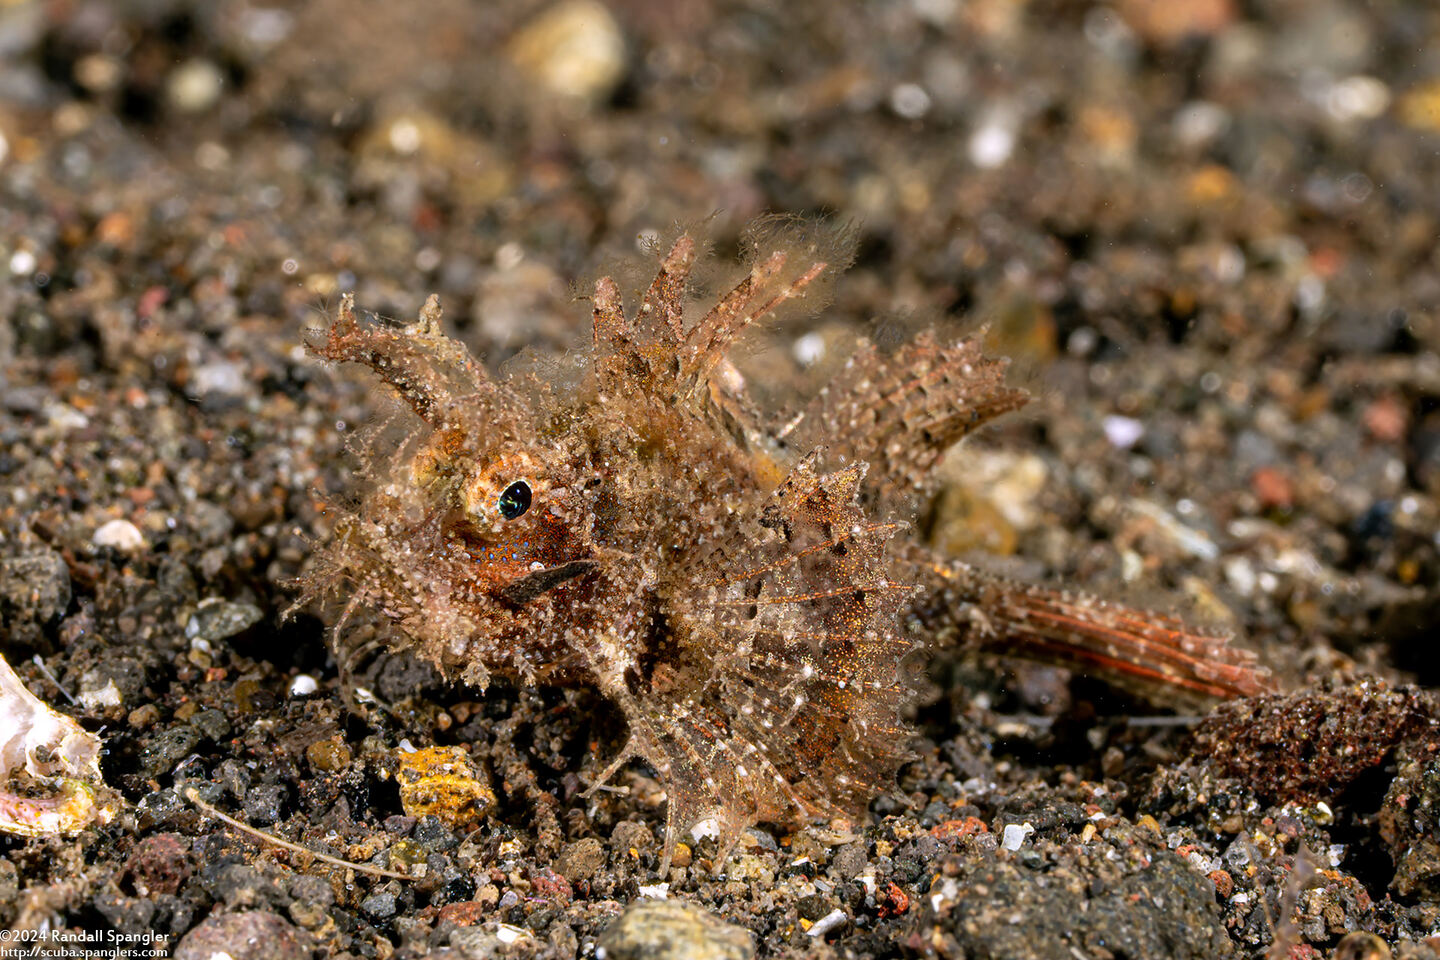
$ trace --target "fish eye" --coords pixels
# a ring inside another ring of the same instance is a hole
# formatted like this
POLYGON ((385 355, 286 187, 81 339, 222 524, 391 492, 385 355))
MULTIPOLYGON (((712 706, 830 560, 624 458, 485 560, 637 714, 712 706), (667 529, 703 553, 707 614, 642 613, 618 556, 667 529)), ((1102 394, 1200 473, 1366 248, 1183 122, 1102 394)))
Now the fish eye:
POLYGON ((498 502, 498 509, 502 517, 508 520, 516 519, 525 513, 530 507, 532 500, 532 492, 530 486, 524 480, 512 482, 500 496, 498 502))

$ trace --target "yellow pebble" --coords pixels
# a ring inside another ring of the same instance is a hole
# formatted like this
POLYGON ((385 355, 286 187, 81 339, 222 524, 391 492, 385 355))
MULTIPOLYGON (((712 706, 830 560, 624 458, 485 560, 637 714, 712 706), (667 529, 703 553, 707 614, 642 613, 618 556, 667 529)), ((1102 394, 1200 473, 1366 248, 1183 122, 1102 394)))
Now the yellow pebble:
POLYGON ((432 814, 453 829, 479 823, 494 807, 497 801, 494 792, 483 780, 483 776, 462 747, 430 747, 410 753, 399 753, 396 775, 402 806, 407 816, 421 817, 432 814))

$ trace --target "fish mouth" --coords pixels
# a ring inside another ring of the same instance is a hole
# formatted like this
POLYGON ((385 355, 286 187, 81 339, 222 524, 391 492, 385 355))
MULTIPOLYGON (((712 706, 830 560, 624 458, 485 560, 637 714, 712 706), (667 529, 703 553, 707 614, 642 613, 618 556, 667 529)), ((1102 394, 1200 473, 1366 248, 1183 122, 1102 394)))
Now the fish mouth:
POLYGON ((521 607, 564 583, 588 573, 598 565, 594 560, 582 559, 536 570, 507 584, 500 592, 500 598, 513 605, 521 607))

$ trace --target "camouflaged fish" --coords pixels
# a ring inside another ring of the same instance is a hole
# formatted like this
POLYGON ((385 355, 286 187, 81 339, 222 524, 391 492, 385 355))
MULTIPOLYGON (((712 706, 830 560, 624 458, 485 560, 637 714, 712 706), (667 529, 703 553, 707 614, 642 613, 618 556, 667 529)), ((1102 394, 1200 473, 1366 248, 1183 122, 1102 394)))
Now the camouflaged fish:
POLYGON ((592 351, 569 376, 491 375, 442 328, 435 296, 407 327, 359 323, 348 295, 315 353, 369 366, 409 409, 366 458, 369 478, 353 510, 344 512, 306 585, 306 600, 326 593, 347 598, 335 643, 361 615, 381 622, 389 645, 411 649, 451 676, 483 688, 491 678, 597 688, 625 716, 629 738, 591 790, 635 757, 655 769, 668 795, 662 875, 681 834, 708 818, 719 826, 719 864, 743 830, 758 822, 861 815, 872 797, 892 787, 911 735, 898 713, 908 694, 897 668, 915 647, 966 642, 1081 669, 1162 699, 1213 700, 1269 689, 1251 656, 1167 618, 1069 593, 1017 585, 931 552, 915 539, 906 521, 938 485, 932 468, 955 443, 994 417, 1022 406, 1027 395, 1004 382, 1005 361, 985 356, 975 337, 945 344, 929 333, 888 352, 867 343, 805 408, 780 418, 752 408, 726 355, 746 328, 786 311, 810 310, 847 256, 843 230, 768 221, 749 233, 748 273, 711 305, 692 302, 696 238, 681 234, 629 313, 613 278, 594 285, 592 351))

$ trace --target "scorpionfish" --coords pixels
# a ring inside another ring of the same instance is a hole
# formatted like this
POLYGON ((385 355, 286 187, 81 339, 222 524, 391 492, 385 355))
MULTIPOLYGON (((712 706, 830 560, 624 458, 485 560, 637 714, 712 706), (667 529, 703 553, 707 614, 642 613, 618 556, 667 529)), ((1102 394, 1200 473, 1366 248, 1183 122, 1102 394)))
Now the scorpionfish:
POLYGON ((908 533, 908 520, 938 485, 933 468, 950 447, 988 420, 1024 405, 1026 393, 1005 383, 1006 361, 984 355, 978 336, 947 343, 929 332, 890 350, 865 342, 831 382, 798 411, 781 416, 755 409, 726 355, 747 328, 812 299, 848 257, 842 231, 822 225, 768 221, 748 233, 748 270, 711 304, 695 303, 692 270, 702 247, 691 233, 679 235, 629 313, 616 280, 605 276, 594 286, 592 348, 573 364, 493 376, 441 328, 439 300, 432 296, 409 326, 358 322, 350 295, 313 349, 321 358, 367 365, 404 403, 367 459, 368 483, 316 559, 302 602, 326 593, 346 598, 334 640, 360 612, 382 625, 388 645, 412 650, 451 676, 484 689, 491 678, 594 688, 623 714, 629 737, 591 790, 635 757, 655 769, 668 794, 662 875, 681 835, 705 819, 719 824, 719 864, 743 830, 759 822, 798 822, 817 817, 860 817, 873 796, 892 787, 911 735, 899 713, 908 696, 899 661, 914 648, 966 643, 1080 669, 1167 702, 1212 700, 1263 692, 1270 683, 1251 655, 1169 618, 1062 591, 1013 583, 933 552, 908 533))

